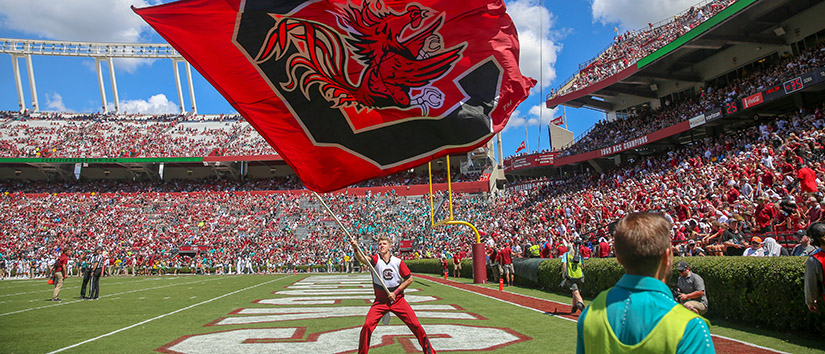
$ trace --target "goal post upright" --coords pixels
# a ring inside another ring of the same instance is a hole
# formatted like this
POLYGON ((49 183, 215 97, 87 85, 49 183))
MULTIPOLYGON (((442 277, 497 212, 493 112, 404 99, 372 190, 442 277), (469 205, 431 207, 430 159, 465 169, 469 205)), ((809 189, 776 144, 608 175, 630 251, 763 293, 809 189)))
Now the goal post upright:
POLYGON ((486 283, 487 278, 486 267, 486 253, 480 238, 480 234, 474 225, 465 221, 454 220, 451 180, 451 171, 449 155, 446 156, 447 165, 448 193, 450 214, 448 218, 434 223, 434 213, 431 162, 429 165, 429 177, 430 199, 431 208, 430 212, 431 216, 431 221, 433 229, 440 226, 449 225, 457 225, 469 227, 474 233, 476 237, 476 241, 472 246, 473 272, 473 282, 476 284, 486 283))

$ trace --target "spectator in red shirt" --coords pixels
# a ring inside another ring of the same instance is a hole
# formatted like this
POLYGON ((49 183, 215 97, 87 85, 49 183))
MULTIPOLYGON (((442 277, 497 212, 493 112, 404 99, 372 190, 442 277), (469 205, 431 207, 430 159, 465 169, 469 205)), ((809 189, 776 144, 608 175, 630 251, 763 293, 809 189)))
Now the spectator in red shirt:
POLYGON ((498 252, 497 259, 502 268, 504 278, 505 278, 507 286, 512 286, 514 280, 514 276, 515 272, 512 262, 512 253, 509 244, 505 243, 505 246, 498 252))
POLYGON ((757 200, 757 206, 754 213, 755 215, 757 227, 760 233, 770 232, 773 231, 773 221, 777 215, 777 211, 773 204, 767 200, 767 197, 759 197, 757 200))
POLYGON ((62 301, 59 297, 59 294, 63 286, 64 280, 67 276, 67 268, 68 258, 72 250, 68 247, 64 247, 62 254, 59 257, 54 266, 53 274, 55 287, 53 293, 52 300, 57 302, 62 301))
POLYGON ((603 237, 599 239, 599 257, 601 258, 605 258, 609 256, 610 247, 606 239, 606 238, 603 237))
POLYGON ((816 174, 813 170, 806 166, 798 165, 797 179, 800 183, 800 185, 802 192, 812 193, 817 192, 818 188, 816 182, 816 174))

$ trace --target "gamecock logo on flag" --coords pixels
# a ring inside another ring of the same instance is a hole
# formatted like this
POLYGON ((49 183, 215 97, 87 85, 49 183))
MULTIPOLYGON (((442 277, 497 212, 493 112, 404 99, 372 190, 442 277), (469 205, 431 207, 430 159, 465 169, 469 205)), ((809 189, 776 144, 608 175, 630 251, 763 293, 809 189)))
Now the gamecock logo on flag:
POLYGON ((535 81, 521 75, 518 69, 518 44, 515 29, 501 1, 475 0, 461 2, 426 0, 413 3, 398 0, 344 1, 183 0, 178 2, 135 10, 211 82, 285 160, 311 190, 324 191, 335 190, 360 181, 414 167, 444 155, 469 151, 483 144, 504 127, 510 114, 525 98, 535 81))

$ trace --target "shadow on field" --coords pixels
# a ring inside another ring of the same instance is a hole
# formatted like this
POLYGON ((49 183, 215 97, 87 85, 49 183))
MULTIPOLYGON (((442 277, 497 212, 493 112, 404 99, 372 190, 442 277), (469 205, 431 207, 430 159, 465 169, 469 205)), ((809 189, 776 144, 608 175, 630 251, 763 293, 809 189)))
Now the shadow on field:
POLYGON ((804 331, 800 331, 792 333, 781 332, 759 328, 738 323, 727 321, 718 318, 708 317, 713 327, 723 328, 745 332, 772 338, 776 340, 797 345, 811 349, 825 351, 825 343, 815 335, 811 335, 806 337, 804 331))

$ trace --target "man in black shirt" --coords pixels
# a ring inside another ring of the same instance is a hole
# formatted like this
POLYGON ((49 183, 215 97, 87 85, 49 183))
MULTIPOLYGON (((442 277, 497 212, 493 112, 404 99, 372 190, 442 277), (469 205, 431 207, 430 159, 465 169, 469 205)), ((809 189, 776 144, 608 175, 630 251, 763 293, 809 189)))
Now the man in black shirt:
POLYGON ((740 222, 733 216, 729 221, 729 225, 722 235, 721 239, 722 245, 726 247, 726 252, 724 253, 728 256, 741 256, 747 246, 744 235, 740 229, 740 222))

